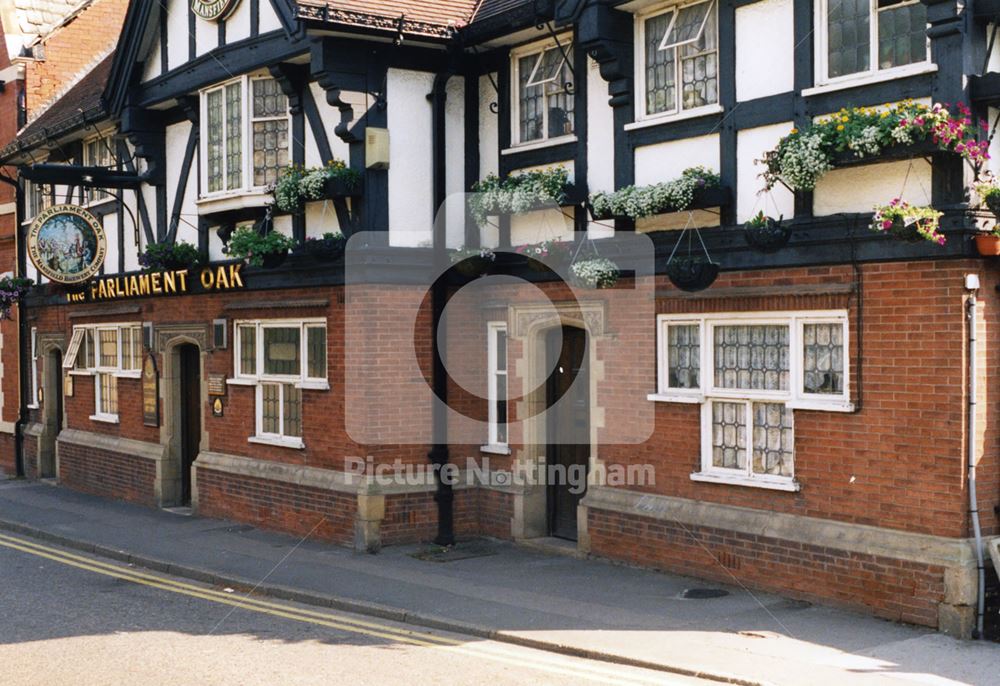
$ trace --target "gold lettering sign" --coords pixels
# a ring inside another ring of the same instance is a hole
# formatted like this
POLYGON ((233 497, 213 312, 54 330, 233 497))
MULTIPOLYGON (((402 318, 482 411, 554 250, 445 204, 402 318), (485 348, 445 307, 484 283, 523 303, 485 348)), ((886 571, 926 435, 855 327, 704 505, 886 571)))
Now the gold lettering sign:
POLYGON ((75 205, 61 204, 45 209, 36 216, 29 229, 26 242, 29 258, 41 274, 54 282, 64 284, 76 284, 86 281, 98 273, 104 262, 107 250, 105 233, 99 220, 85 209, 75 205))
POLYGON ((228 17, 235 9, 239 3, 239 0, 192 0, 191 8, 194 13, 206 20, 211 21, 221 21, 228 17))
POLYGON ((202 267, 197 274, 192 274, 186 269, 150 273, 119 275, 100 278, 90 282, 88 290, 82 293, 67 293, 67 302, 103 301, 165 295, 175 295, 190 294, 193 290, 204 291, 219 291, 241 289, 245 287, 242 277, 243 262, 202 267))

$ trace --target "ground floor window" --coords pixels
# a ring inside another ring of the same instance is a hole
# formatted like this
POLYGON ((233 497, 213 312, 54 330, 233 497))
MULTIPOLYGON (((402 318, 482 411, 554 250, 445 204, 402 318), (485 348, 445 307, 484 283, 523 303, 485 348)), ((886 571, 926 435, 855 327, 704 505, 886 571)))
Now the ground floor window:
POLYGON ((490 322, 487 327, 488 335, 488 379, 488 446, 503 448, 507 446, 508 440, 507 345, 507 322, 490 322))
POLYGON ((700 470, 691 476, 695 480, 727 482, 797 491, 794 479, 794 409, 849 411, 847 311, 799 312, 714 314, 710 315, 661 315, 658 319, 658 391, 649 398, 656 400, 701 404, 702 449, 700 470))
POLYGON ((94 376, 95 409, 91 419, 98 421, 118 422, 118 405, 118 378, 139 378, 143 357, 142 326, 138 323, 117 324, 103 323, 75 327, 63 364, 72 374, 94 376))
POLYGON ((39 382, 38 361, 37 328, 32 327, 31 332, 30 346, 31 348, 30 373, 31 377, 30 400, 29 407, 36 408, 39 406, 39 382))
POLYGON ((328 390, 327 363, 327 335, 325 318, 304 320, 273 320, 237 321, 234 325, 234 376, 230 384, 256 386, 255 429, 251 441, 297 448, 303 448, 302 389, 328 390))

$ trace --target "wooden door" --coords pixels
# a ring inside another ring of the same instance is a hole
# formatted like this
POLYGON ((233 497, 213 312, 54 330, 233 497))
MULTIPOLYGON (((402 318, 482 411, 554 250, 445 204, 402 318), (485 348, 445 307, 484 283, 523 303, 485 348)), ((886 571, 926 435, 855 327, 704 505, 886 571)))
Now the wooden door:
POLYGON ((191 469, 200 448, 202 408, 200 374, 200 351, 195 345, 185 345, 180 348, 180 415, 181 481, 181 504, 189 504, 191 500, 191 469))

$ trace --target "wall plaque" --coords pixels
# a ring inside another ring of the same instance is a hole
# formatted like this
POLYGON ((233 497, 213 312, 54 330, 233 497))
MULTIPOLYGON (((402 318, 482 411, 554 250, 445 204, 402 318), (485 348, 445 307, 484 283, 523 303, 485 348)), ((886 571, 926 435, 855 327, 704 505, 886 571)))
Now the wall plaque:
POLYGON ((191 7, 193 12, 202 18, 209 21, 221 21, 231 14, 239 4, 239 0, 192 0, 191 7))
POLYGON ((86 281, 98 273, 105 260, 106 252, 106 237, 100 221, 84 208, 74 205, 62 204, 50 207, 40 212, 29 227, 26 242, 28 255, 39 272, 52 281, 63 284, 76 284, 86 281))
POLYGON ((64 375, 63 391, 64 397, 73 397, 74 393, 73 381, 73 377, 69 372, 64 375))
POLYGON ((208 396, 225 396, 227 393, 227 389, 226 376, 221 374, 211 374, 208 376, 207 387, 208 396))
POLYGON ((147 353, 142 367, 142 388, 143 422, 145 426, 158 427, 160 417, 159 408, 158 373, 153 353, 147 353))
POLYGON ((213 402, 212 407, 212 413, 213 417, 224 417, 224 405, 222 400, 220 397, 216 397, 213 402))

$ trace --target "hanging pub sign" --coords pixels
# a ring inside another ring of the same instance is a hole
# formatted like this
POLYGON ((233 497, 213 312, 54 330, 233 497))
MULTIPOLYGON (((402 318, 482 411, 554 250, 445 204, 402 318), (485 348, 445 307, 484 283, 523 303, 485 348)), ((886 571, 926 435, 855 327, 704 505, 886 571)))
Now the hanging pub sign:
POLYGON ((235 10, 239 3, 239 0, 192 0, 191 6, 192 10, 195 14, 208 21, 220 21, 226 18, 235 10))
POLYGON ((159 427, 159 407, 158 374, 153 354, 149 351, 144 360, 142 370, 142 394, 143 422, 144 426, 159 427))
POLYGON ((98 273, 104 262, 107 250, 105 233, 99 221, 87 210, 76 205, 62 204, 50 207, 40 212, 30 226, 26 241, 28 255, 39 272, 51 281, 62 284, 78 284, 91 278, 98 273))

